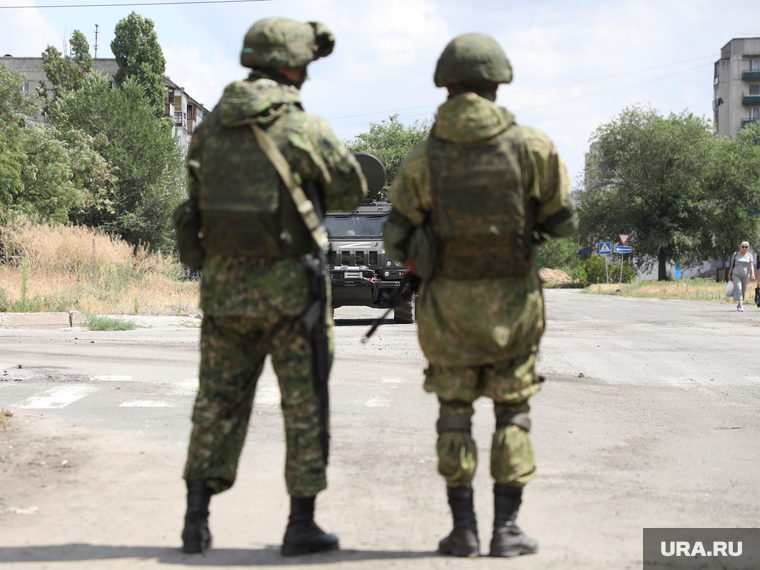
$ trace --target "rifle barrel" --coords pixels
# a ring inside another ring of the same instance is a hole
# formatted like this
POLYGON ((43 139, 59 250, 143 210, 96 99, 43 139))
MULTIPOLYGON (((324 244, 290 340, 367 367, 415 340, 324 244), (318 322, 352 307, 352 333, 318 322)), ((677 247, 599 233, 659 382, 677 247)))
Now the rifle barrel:
POLYGON ((376 319, 371 328, 365 334, 361 339, 361 343, 366 344, 376 331, 378 327, 382 324, 382 322, 389 314, 393 307, 389 307, 380 318, 376 319))

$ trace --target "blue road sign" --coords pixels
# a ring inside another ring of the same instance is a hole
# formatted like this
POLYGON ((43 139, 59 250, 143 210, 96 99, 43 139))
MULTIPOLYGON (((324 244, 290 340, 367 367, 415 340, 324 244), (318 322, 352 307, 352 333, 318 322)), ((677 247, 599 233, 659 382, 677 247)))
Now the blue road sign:
POLYGON ((617 253, 624 254, 633 252, 632 251, 632 247, 630 246, 617 246, 614 248, 614 252, 617 253))
POLYGON ((612 247, 611 242, 601 242, 597 245, 599 245, 599 254, 605 255, 613 253, 612 252, 612 247))

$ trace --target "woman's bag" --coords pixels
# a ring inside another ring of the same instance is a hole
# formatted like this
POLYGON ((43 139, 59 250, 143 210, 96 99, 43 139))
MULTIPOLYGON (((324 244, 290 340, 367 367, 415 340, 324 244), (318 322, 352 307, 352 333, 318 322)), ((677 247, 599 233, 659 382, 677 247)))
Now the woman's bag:
POLYGON ((760 307, 760 286, 759 286, 755 288, 755 295, 754 300, 757 306, 760 307))
POLYGON ((734 289, 734 285, 733 281, 729 281, 727 284, 725 294, 726 297, 732 297, 733 295, 734 289))

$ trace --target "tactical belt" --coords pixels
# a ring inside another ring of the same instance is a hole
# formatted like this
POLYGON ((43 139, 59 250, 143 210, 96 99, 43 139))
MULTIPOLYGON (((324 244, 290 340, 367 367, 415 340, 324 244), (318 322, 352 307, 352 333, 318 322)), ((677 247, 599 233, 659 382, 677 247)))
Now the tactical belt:
POLYGON ((531 428, 531 421, 528 414, 523 412, 515 413, 517 412, 503 411, 496 415, 496 425, 497 429, 511 425, 515 425, 523 429, 524 431, 529 432, 531 428))
POLYGON ((314 241, 320 249, 325 248, 329 245, 327 234, 315 210, 314 205, 308 198, 303 190, 295 181, 289 163, 275 143, 267 133, 254 123, 249 123, 261 149, 276 169, 288 190, 295 205, 314 241))
POLYGON ((439 434, 446 432, 470 432, 471 428, 471 419, 469 416, 455 415, 446 415, 440 417, 437 422, 436 427, 439 434))

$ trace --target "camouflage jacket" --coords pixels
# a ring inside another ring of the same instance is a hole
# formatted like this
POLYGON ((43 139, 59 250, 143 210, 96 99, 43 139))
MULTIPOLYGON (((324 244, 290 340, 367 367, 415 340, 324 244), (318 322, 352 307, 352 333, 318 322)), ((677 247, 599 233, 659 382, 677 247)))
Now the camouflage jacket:
MULTIPOLYGON (((420 344, 429 361, 440 366, 469 366, 501 362, 535 353, 544 329, 543 301, 539 278, 534 270, 525 275, 480 280, 433 278, 423 284, 417 304, 417 313, 420 344)), ((573 234, 577 226, 577 219, 570 197, 571 186, 569 174, 550 139, 539 130, 520 126, 523 139, 534 160, 536 180, 530 180, 532 199, 536 200, 536 231, 551 236, 562 237, 573 234)), ((408 259, 411 240, 416 228, 426 222, 433 205, 426 143, 422 143, 411 154, 394 180, 391 197, 394 208, 384 228, 385 247, 389 255, 402 262, 408 259)), ((457 144, 475 144, 501 133, 514 124, 514 117, 509 111, 473 93, 466 93, 452 98, 439 108, 434 130, 437 138, 457 144)))
MULTIPOLYGON (((366 182, 355 159, 335 136, 323 119, 306 113, 302 109, 299 90, 253 74, 251 80, 232 83, 226 87, 219 103, 208 118, 197 128, 188 151, 189 197, 197 199, 200 193, 199 163, 196 159, 204 142, 204 126, 218 120, 225 126, 235 127, 255 122, 265 128, 278 121, 287 121, 287 129, 276 129, 279 136, 287 137, 286 155, 297 182, 316 181, 322 190, 322 210, 354 210, 366 193, 366 182)), ((298 259, 283 259, 267 262, 239 256, 214 254, 206 256, 202 268, 201 307, 206 314, 264 317, 269 316, 295 316, 301 313, 311 300, 306 270, 298 259)))

